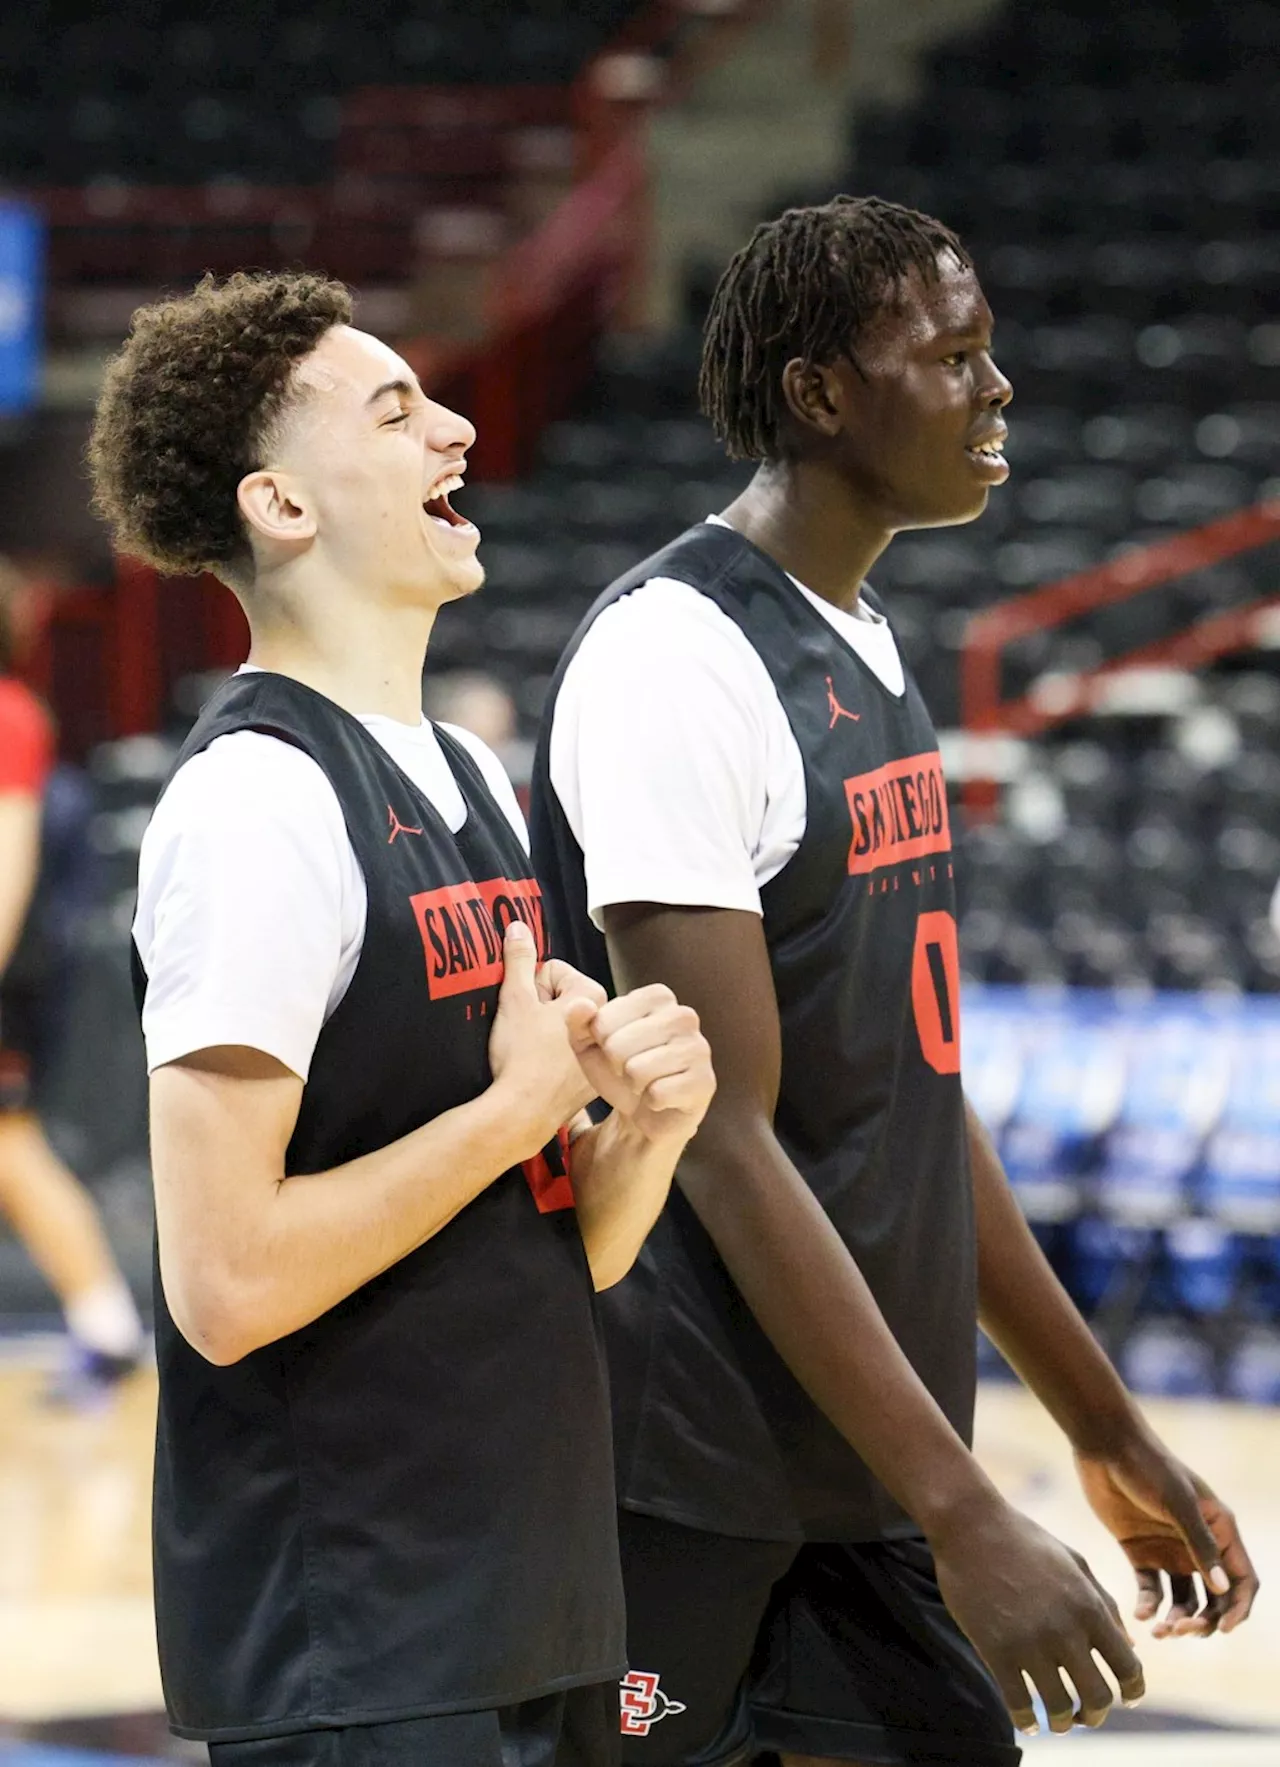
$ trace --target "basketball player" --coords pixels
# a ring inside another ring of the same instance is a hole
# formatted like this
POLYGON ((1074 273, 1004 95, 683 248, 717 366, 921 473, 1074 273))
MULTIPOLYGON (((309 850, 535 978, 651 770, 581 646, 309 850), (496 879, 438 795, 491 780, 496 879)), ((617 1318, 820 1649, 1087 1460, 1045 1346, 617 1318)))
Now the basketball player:
POLYGON ((510 784, 482 744, 421 717, 423 654, 439 607, 481 585, 477 530, 451 509, 474 430, 429 398, 396 352, 352 326, 347 291, 322 277, 235 277, 139 313, 107 375, 90 450, 99 501, 121 545, 167 571, 211 569, 239 596, 251 626, 250 664, 214 694, 185 743, 142 845, 135 971, 148 1053, 158 1246, 156 1302, 160 1400, 155 1499, 156 1597, 165 1691, 176 1730, 209 1741, 214 1764, 349 1767, 596 1767, 615 1757, 623 1641, 607 1405, 592 1293, 623 1275, 665 1197, 676 1156, 702 1116, 714 1083, 695 1017, 657 987, 603 1005, 603 990, 546 956, 541 909, 510 784), (578 1113, 599 1092, 617 1120, 597 1130, 578 1113))
POLYGON ((970 1455, 976 1324, 980 1322, 1072 1439, 1088 1496, 1138 1569, 1141 1617, 1156 1615, 1166 1572, 1173 1600, 1158 1631, 1228 1630, 1246 1616, 1257 1584, 1228 1510, 1156 1440, 1040 1255, 961 1087, 951 839, 935 733, 866 575, 897 531, 972 521, 1008 472, 1002 452, 1010 387, 992 360, 992 319, 964 247, 939 222, 879 200, 840 198, 763 225, 725 271, 707 320, 701 398, 731 454, 761 463, 743 495, 615 583, 587 614, 554 679, 533 780, 534 852, 560 949, 616 988, 664 981, 699 1010, 718 1070, 718 1097, 680 1167, 678 1185, 633 1274, 607 1297, 631 1671, 623 1691, 624 1759, 657 1767, 725 1767, 773 1749, 792 1767, 828 1761, 996 1766, 1017 1760, 1009 1723, 1034 1726, 1029 1678, 1057 1731, 1079 1722, 1100 1724, 1114 1698, 1095 1653, 1129 1700, 1142 1694, 1142 1672, 1113 1605, 1080 1559, 1006 1504, 970 1455))
POLYGON ((0 559, 0 1208, 59 1298, 67 1325, 68 1359, 45 1396, 59 1402, 94 1405, 137 1366, 144 1333, 132 1295, 116 1261, 93 1199, 49 1144, 36 1109, 42 1081, 56 1063, 65 1023, 71 964, 69 905, 60 899, 62 828, 83 829, 84 807, 69 774, 55 767, 55 730, 46 707, 15 673, 31 624, 32 587, 13 566, 0 559))

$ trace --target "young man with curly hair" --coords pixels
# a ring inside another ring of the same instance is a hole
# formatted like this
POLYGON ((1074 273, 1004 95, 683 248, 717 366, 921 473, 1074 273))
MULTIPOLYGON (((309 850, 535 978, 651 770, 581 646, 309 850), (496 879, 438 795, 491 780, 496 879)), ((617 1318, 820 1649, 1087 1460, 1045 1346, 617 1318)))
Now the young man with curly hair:
POLYGON ((160 1382, 154 1525, 158 1627, 167 1704, 178 1733, 207 1740, 216 1767, 605 1767, 615 1755, 623 1642, 606 1395, 592 1293, 623 1276, 665 1197, 676 1156, 696 1127, 715 1084, 695 1016, 659 986, 604 1005, 603 989, 547 956, 540 900, 511 786, 483 745, 421 716, 421 669, 436 612, 481 585, 477 530, 452 510, 474 430, 429 397, 396 352, 353 326, 346 290, 315 275, 208 280, 189 296, 140 311, 105 380, 90 451, 98 499, 119 544, 167 572, 211 570, 240 598, 251 628, 250 662, 211 698, 184 744, 142 845, 134 975, 147 1045, 157 1226, 156 1335, 160 1382), (603 1128, 580 1114, 597 1093, 614 1106, 603 1128))
POLYGON ((1001 1498, 970 1453, 977 1319, 1070 1437, 1089 1498, 1137 1568, 1141 1618, 1156 1615, 1166 1572, 1172 1601, 1158 1631, 1229 1630, 1247 1615, 1257 1583, 1229 1511, 1154 1436, 1040 1254, 962 1088, 951 838, 937 736, 866 575, 898 531, 973 521, 1008 473, 1002 450, 1010 386, 992 359, 992 318, 965 248, 936 220, 879 200, 841 198, 764 224, 726 269, 707 319, 702 400, 730 454, 760 463, 741 496, 612 585, 591 610, 555 676, 534 773, 533 846, 559 948, 619 988, 662 979, 701 1011, 721 1085, 635 1272, 604 1299, 614 1400, 631 1672, 624 1690, 625 1761, 655 1767, 730 1767, 770 1748, 790 1767, 849 1761, 877 1767, 1007 1767, 1018 1759, 1010 1722, 1032 1726, 1031 1681, 1057 1730, 1101 1722, 1114 1698, 1102 1662, 1129 1699, 1142 1693, 1141 1669, 1114 1607, 1080 1560, 1001 1498))

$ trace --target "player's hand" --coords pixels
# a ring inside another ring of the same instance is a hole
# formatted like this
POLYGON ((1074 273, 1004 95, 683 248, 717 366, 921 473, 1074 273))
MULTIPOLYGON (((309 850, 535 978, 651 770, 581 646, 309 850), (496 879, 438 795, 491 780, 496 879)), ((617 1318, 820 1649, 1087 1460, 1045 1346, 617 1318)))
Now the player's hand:
POLYGON ((1077 1466, 1085 1494, 1096 1515, 1120 1543, 1135 1570, 1139 1591, 1134 1614, 1139 1621, 1157 1620, 1151 1631, 1156 1638, 1231 1632, 1248 1617, 1260 1583, 1241 1539, 1233 1512, 1148 1429, 1135 1431, 1122 1447, 1103 1456, 1077 1453, 1077 1466), (1165 1577, 1170 1606, 1158 1619, 1166 1595, 1165 1577))
POLYGON ((716 1085, 709 1044, 701 1032, 697 1012, 680 1004, 668 986, 654 983, 625 994, 598 1008, 590 1024, 574 1030, 575 1046, 586 1077, 596 1093, 650 1142, 687 1142, 697 1130, 713 1097, 716 1085))
POLYGON ((603 1006, 608 998, 606 990, 595 980, 561 959, 552 958, 540 966, 535 974, 538 997, 545 1002, 581 998, 590 1001, 593 1010, 603 1006))
POLYGON ((591 995, 568 987, 562 995, 543 998, 539 990, 537 952, 532 934, 522 922, 513 921, 505 931, 503 950, 505 971, 488 1048, 490 1064, 495 1083, 502 1085, 512 1111, 528 1130, 530 1155, 543 1146, 597 1095, 579 1060, 576 1046, 589 1031, 598 1009, 591 995))
POLYGON ((931 1540, 939 1583, 946 1605, 994 1675, 1017 1728, 1033 1733, 1037 1721, 1024 1677, 1029 1678, 1043 1700, 1053 1732, 1066 1733, 1077 1723, 1093 1727, 1103 1723, 1115 1696, 1094 1655, 1109 1667, 1127 1704, 1137 1700, 1145 1691, 1142 1669, 1111 1596, 1097 1583, 1084 1559, 995 1495, 971 1505, 931 1540), (1062 1675, 1066 1674, 1078 1698, 1078 1712, 1062 1675))

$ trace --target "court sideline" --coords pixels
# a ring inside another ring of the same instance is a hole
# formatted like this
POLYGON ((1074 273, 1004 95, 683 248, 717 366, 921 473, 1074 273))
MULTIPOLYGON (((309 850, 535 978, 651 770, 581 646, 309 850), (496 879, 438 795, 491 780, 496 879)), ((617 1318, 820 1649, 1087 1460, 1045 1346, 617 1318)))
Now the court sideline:
MULTIPOLYGON (((0 1767, 85 1767, 111 1750, 115 1767, 163 1748, 176 1758, 203 1759, 203 1750, 164 1740, 150 1603, 148 1506, 155 1393, 150 1371, 134 1377, 110 1408, 91 1416, 58 1414, 41 1406, 37 1397, 48 1366, 48 1345, 12 1349, 0 1363, 0 1767)), ((1253 1621, 1231 1639, 1150 1643, 1144 1652, 1149 1692, 1143 1707, 1116 1716, 1102 1733, 1042 1738, 1028 1745, 1029 1767, 1057 1758, 1045 1751, 1066 1748, 1066 1761, 1116 1767, 1280 1767, 1280 1624, 1272 1606, 1280 1575, 1280 1412, 1211 1402, 1151 1404, 1156 1426, 1238 1509, 1264 1588, 1253 1621)), ((1084 1551, 1099 1576, 1126 1605, 1132 1583, 1119 1550, 1087 1511, 1073 1477, 1069 1454, 1050 1421, 1021 1390, 987 1385, 979 1398, 978 1451, 1003 1489, 1031 1514, 1084 1551)))

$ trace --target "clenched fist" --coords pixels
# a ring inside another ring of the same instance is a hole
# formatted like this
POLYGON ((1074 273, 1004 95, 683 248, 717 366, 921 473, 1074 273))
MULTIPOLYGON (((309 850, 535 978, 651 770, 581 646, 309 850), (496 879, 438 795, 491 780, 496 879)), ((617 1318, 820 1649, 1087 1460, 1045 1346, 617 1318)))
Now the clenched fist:
POLYGON ((697 1130, 714 1094, 716 1085, 710 1049, 694 1010, 679 1003, 670 989, 661 983, 646 986, 607 1002, 600 986, 565 963, 554 960, 542 966, 538 976, 539 990, 547 1000, 586 999, 595 1008, 590 1019, 579 1011, 570 1022, 570 1039, 590 1088, 649 1141, 686 1143, 697 1130))

